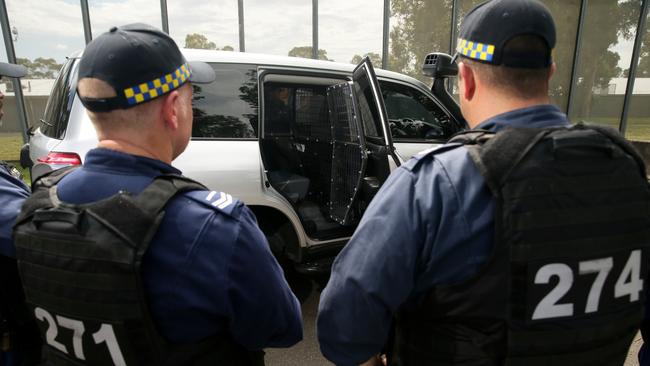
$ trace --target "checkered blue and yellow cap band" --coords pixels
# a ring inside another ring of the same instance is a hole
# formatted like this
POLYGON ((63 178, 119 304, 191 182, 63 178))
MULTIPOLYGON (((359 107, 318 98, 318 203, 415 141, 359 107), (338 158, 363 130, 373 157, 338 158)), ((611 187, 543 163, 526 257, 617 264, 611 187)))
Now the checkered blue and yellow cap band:
POLYGON ((459 38, 458 41, 457 52, 462 55, 469 58, 483 61, 492 62, 494 54, 495 46, 493 45, 476 42, 469 41, 465 39, 459 38))
POLYGON ((138 104, 155 98, 179 87, 189 80, 191 73, 187 64, 187 62, 172 72, 154 80, 124 89, 124 93, 127 101, 130 106, 138 104))

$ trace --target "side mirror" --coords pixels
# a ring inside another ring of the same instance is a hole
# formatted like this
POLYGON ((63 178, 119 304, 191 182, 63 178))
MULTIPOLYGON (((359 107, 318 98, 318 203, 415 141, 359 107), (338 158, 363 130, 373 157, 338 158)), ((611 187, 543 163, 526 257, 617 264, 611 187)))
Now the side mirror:
POLYGON ((443 53, 430 53, 425 58, 422 69, 425 76, 433 77, 434 79, 454 77, 458 74, 458 65, 449 54, 443 53))

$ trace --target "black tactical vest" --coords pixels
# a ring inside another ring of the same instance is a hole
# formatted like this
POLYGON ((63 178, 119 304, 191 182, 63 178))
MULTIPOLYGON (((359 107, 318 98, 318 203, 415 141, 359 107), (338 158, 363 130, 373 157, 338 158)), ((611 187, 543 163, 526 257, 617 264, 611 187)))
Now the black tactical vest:
POLYGON ((178 346, 169 344, 158 332, 149 314, 142 283, 140 268, 143 256, 162 219, 165 205, 178 191, 201 190, 205 187, 185 177, 168 175, 158 177, 136 197, 124 191, 104 200, 77 206, 58 201, 56 190, 58 181, 71 170, 53 172, 36 182, 31 197, 25 203, 14 230, 18 264, 27 300, 37 320, 48 350, 47 359, 51 365, 137 365, 263 365, 262 353, 250 353, 226 337, 211 337, 197 344, 178 346))
POLYGON ((390 357, 392 365, 623 365, 629 346, 643 319, 650 233, 649 210, 650 196, 643 162, 631 146, 614 130, 593 126, 577 125, 570 128, 538 129, 507 129, 496 134, 472 131, 451 140, 464 143, 495 199, 495 245, 491 258, 472 278, 457 284, 434 286, 416 311, 399 313, 396 322, 395 339, 390 357))

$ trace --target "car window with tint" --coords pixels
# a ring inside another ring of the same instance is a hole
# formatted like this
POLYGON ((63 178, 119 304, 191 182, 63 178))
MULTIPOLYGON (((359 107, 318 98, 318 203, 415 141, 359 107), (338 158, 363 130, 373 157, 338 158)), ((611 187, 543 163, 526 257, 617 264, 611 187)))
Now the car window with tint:
POLYGON ((68 118, 72 107, 75 93, 75 87, 77 79, 77 64, 76 59, 70 59, 64 64, 55 81, 48 99, 41 123, 40 129, 43 134, 51 138, 60 139, 64 137, 68 122, 68 118))
POLYGON ((395 141, 420 140, 431 140, 446 139, 456 132, 448 116, 429 96, 414 88, 402 84, 380 80, 381 89, 388 117, 392 136, 395 141))
POLYGON ((193 139, 212 139, 216 138, 233 139, 257 139, 258 121, 258 105, 257 74, 256 65, 211 64, 216 74, 216 80, 209 84, 193 84, 193 110, 194 118, 192 135, 193 139))

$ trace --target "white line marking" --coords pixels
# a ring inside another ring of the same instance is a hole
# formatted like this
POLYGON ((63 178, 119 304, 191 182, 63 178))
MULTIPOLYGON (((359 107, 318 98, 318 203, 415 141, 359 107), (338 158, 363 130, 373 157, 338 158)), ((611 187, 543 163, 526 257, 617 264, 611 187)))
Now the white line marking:
POLYGON ((217 207, 221 204, 227 200, 227 194, 223 192, 220 192, 220 198, 216 201, 211 204, 216 207, 217 207))
POLYGON ((211 201, 214 196, 216 193, 215 191, 211 191, 206 198, 207 201, 211 201))
POLYGON ((232 204, 233 200, 231 195, 227 194, 226 193, 227 199, 227 200, 218 206, 218 208, 223 209, 227 207, 231 204, 232 204))

